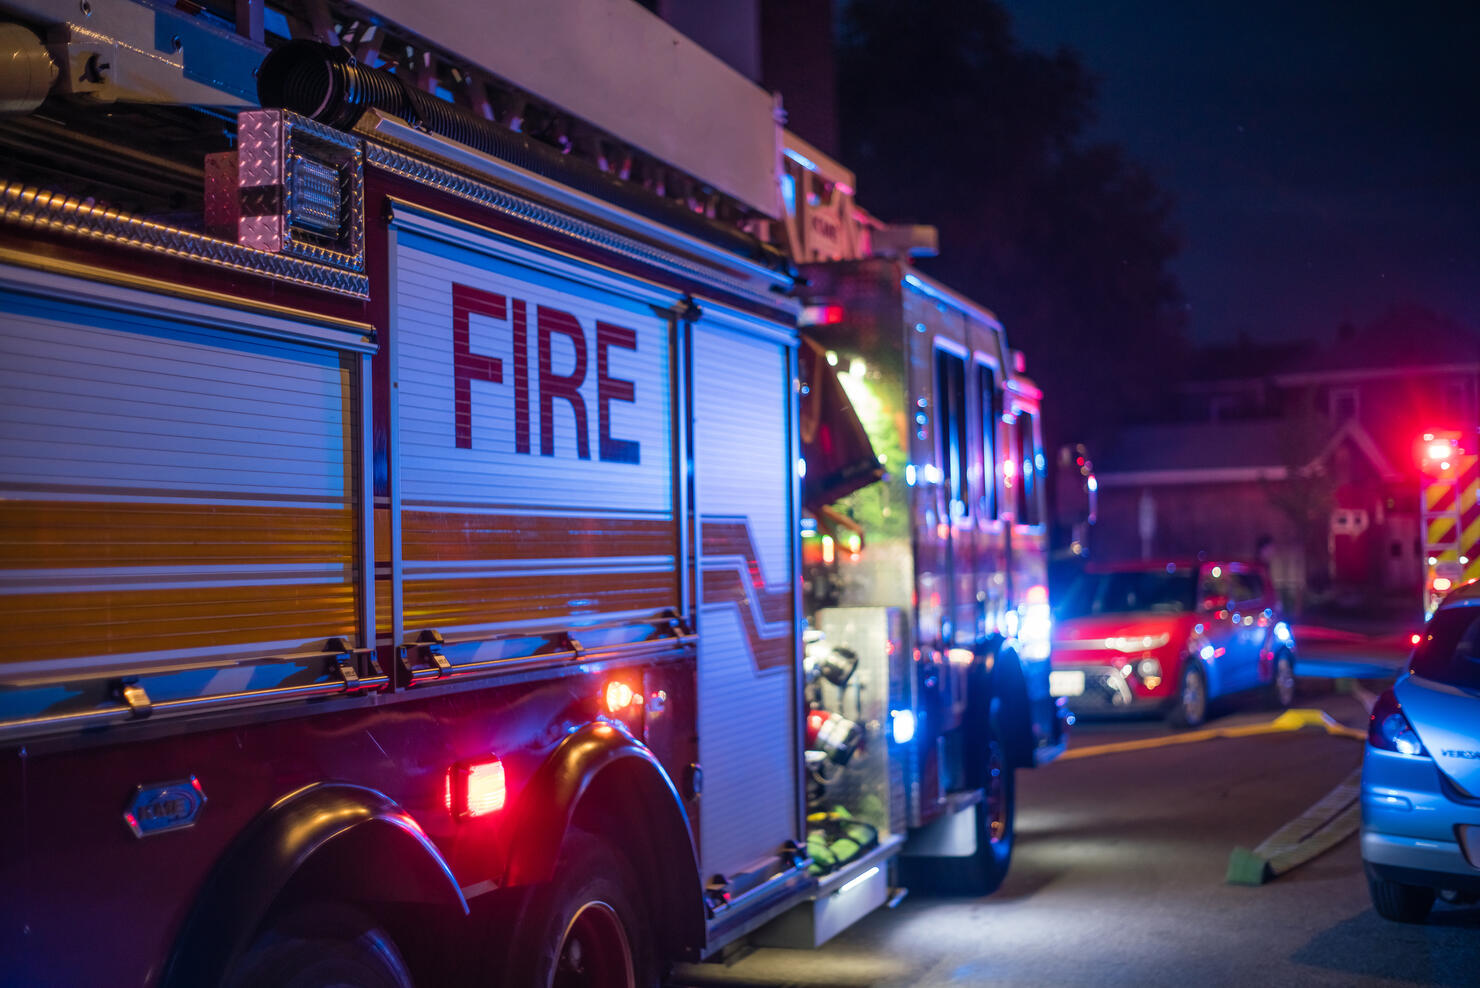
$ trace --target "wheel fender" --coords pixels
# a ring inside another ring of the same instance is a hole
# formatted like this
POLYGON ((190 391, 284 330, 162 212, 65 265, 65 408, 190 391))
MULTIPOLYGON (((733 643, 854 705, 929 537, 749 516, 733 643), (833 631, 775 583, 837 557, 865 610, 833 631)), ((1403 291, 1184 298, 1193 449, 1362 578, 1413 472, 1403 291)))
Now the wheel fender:
POLYGON ((444 859, 412 817, 385 794, 362 786, 324 783, 309 786, 282 797, 247 827, 213 869, 190 910, 161 983, 168 988, 215 984, 244 949, 289 883, 312 863, 324 866, 325 890, 359 902, 384 899, 448 907, 466 914, 468 905, 444 859))
POLYGON ((990 701, 995 703, 1008 763, 1012 768, 1031 767, 1034 763, 1035 740, 1032 724, 1032 714, 1026 678, 1018 655, 1005 638, 997 634, 983 644, 984 653, 988 660, 985 664, 988 673, 986 684, 990 701))
POLYGON ((1198 656, 1188 656, 1185 661, 1184 669, 1188 666, 1194 666, 1200 669, 1203 676, 1209 702, 1224 693, 1222 680, 1223 667, 1217 660, 1207 661, 1198 656))
POLYGON ((519 823, 511 839, 503 883, 507 887, 546 881, 552 876, 564 837, 573 824, 594 830, 627 853, 643 885, 642 891, 661 920, 657 931, 673 956, 695 956, 705 943, 705 907, 698 863, 687 815, 675 785, 651 751, 626 732, 607 722, 591 723, 569 735, 544 762, 521 792, 514 814, 519 823))

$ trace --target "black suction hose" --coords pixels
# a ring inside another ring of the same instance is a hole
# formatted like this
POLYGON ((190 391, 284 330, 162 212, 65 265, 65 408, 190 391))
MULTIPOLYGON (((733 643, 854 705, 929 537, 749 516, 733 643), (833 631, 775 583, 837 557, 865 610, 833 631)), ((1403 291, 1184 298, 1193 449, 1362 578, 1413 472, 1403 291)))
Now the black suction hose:
POLYGON ((697 214, 680 204, 604 172, 591 163, 567 155, 408 84, 405 80, 386 70, 362 65, 343 49, 302 38, 285 43, 268 54, 258 73, 258 93, 261 106, 287 109, 342 130, 351 130, 365 111, 374 108, 542 176, 613 203, 786 274, 795 274, 789 259, 779 251, 735 229, 697 214))

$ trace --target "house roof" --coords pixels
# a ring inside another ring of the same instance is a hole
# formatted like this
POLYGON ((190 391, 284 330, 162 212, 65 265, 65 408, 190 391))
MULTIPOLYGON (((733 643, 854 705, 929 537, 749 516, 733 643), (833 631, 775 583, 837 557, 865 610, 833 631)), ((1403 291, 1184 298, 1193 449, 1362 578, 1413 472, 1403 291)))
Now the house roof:
POLYGON ((1302 436, 1287 424, 1277 420, 1259 420, 1133 426, 1120 430, 1110 445, 1096 456, 1096 465, 1101 473, 1118 473, 1150 470, 1230 468, 1276 468, 1291 465, 1302 465, 1317 453, 1330 435, 1329 431, 1313 439, 1302 436))
POLYGON ((1200 348, 1190 366, 1186 384, 1199 391, 1218 382, 1240 382, 1248 380, 1361 376, 1362 370, 1385 375, 1425 367, 1453 367, 1457 365, 1480 365, 1480 336, 1451 319, 1417 306, 1398 307, 1360 328, 1347 324, 1325 341, 1259 342, 1247 339, 1200 348))
POLYGON ((1134 426, 1122 430, 1096 459, 1098 479, 1101 485, 1145 483, 1222 483, 1282 479, 1294 471, 1309 471, 1347 442, 1365 457, 1379 476, 1390 480, 1397 474, 1368 432, 1352 419, 1338 426, 1328 426, 1318 420, 1255 420, 1134 426))

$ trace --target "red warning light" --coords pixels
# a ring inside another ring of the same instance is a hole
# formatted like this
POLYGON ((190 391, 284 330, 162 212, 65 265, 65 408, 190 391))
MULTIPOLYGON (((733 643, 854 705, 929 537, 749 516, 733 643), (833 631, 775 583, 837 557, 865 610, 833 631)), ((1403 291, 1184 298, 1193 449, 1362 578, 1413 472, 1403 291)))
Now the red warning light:
POLYGON ((1455 465, 1456 458, 1468 454, 1462 442, 1462 433, 1453 430, 1447 431, 1436 430, 1423 433, 1420 440, 1416 445, 1417 460, 1426 471, 1449 472, 1455 465))
POLYGON ((449 812, 459 820, 481 816, 503 809, 506 799, 506 782, 504 769, 499 758, 455 765, 447 770, 445 785, 445 803, 449 812))

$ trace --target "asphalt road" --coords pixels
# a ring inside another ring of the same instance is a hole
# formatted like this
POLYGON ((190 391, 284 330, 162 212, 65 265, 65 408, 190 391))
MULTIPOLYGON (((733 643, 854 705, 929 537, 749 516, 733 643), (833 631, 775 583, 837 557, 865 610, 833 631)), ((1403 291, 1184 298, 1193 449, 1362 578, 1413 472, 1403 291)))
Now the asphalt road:
MULTIPOLYGON (((1480 908, 1439 904, 1426 926, 1404 926, 1383 921, 1371 909, 1355 837, 1262 887, 1227 885, 1228 856, 1236 846, 1254 847, 1337 785, 1361 763, 1362 743, 1313 729, 1069 759, 1019 776, 1017 845, 1010 878, 996 895, 982 899, 942 899, 913 893, 896 910, 879 910, 816 951, 757 949, 726 964, 701 965, 686 972, 679 983, 789 986, 1124 985, 1480 985, 1480 908)), ((1347 645, 1325 648, 1301 669, 1301 706, 1324 709, 1342 722, 1365 727, 1365 710, 1346 675, 1368 676, 1363 685, 1378 690, 1394 659, 1347 645)), ((1158 722, 1079 724, 1073 741, 1078 748, 1169 733, 1158 722)), ((1223 710, 1210 727, 1268 722, 1274 714, 1246 703, 1223 710)))

